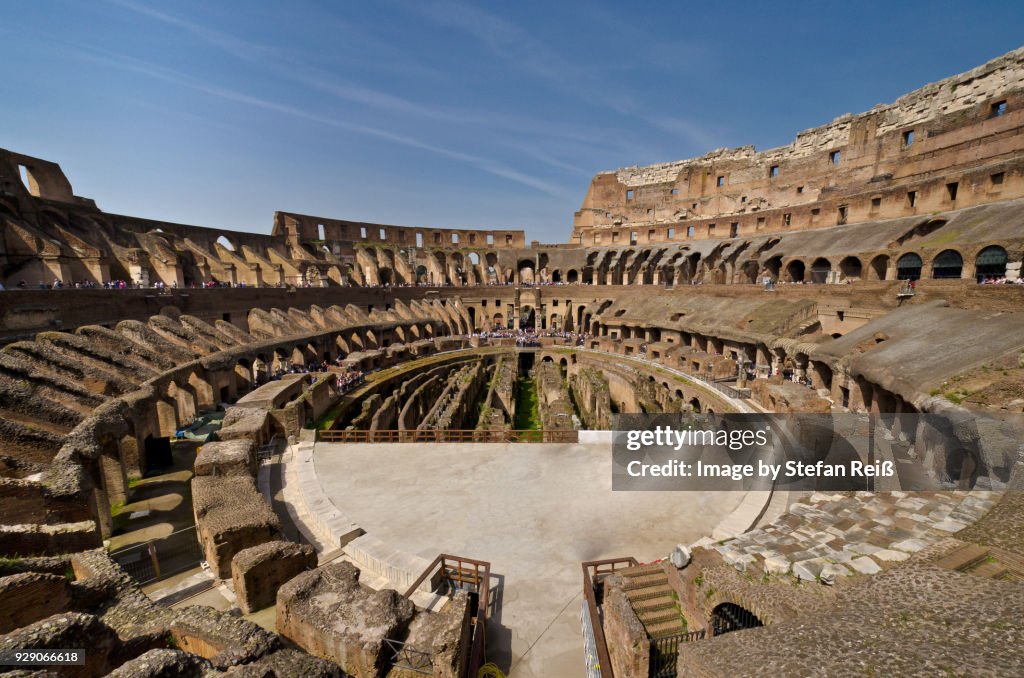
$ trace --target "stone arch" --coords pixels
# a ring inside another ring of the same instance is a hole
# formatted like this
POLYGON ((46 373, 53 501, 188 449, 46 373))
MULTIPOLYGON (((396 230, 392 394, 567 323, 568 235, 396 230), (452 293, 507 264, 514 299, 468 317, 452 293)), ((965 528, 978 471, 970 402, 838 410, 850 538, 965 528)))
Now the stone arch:
POLYGON ((957 279, 961 277, 963 269, 963 256, 957 251, 950 248, 939 253, 932 262, 932 279, 957 279))
POLYGON ((531 260, 520 260, 517 264, 517 271, 520 283, 531 284, 535 281, 535 273, 534 262, 531 260))
POLYGON ((916 280, 920 278, 923 266, 922 258, 917 253, 909 252, 902 255, 896 262, 897 280, 916 280))
POLYGON ((1003 247, 997 245, 994 245, 983 248, 978 254, 975 260, 975 275, 980 282, 988 278, 1003 278, 1006 274, 1008 257, 1007 252, 1003 247))
POLYGON ((805 265, 803 261, 798 259, 794 259, 787 264, 785 270, 788 282, 801 282, 804 280, 805 270, 805 265))
POLYGON ((868 279, 882 281, 886 280, 890 257, 884 254, 881 254, 874 257, 869 264, 868 275, 868 279))
POLYGON ((767 260, 764 265, 764 269, 774 282, 779 280, 782 267, 782 255, 776 255, 767 260))
POLYGON ((570 284, 574 284, 579 282, 579 272, 575 269, 568 269, 566 276, 566 282, 570 284))
POLYGON ((759 270, 759 266, 758 262, 752 260, 744 263, 741 269, 742 278, 742 282, 750 284, 755 284, 757 281, 759 270))
POLYGON ((524 305, 521 307, 519 323, 520 328, 535 328, 537 325, 537 321, 535 309, 529 305, 524 305))
POLYGON ((810 278, 809 282, 820 284, 827 283, 832 272, 832 264, 827 258, 819 257, 812 264, 810 271, 810 278))
POLYGON ((970 490, 975 486, 982 469, 982 465, 976 451, 965 448, 960 448, 946 455, 945 464, 945 474, 946 480, 960 490, 970 490))
POLYGON ((710 616, 712 635, 717 636, 725 633, 759 627, 764 625, 760 618, 753 612, 733 602, 721 602, 713 608, 710 616))
POLYGON ((841 260, 839 266, 842 277, 846 280, 859 280, 862 276, 862 264, 860 258, 853 256, 848 256, 841 260))

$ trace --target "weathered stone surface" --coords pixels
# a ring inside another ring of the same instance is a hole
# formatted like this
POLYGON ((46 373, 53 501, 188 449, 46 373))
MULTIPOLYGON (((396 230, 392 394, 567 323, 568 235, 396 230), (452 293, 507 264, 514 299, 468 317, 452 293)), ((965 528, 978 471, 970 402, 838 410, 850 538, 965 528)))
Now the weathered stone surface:
POLYGON ((98 615, 103 622, 115 630, 124 643, 130 650, 127 654, 132 657, 154 648, 164 646, 171 622, 175 614, 172 610, 155 605, 140 589, 136 583, 101 549, 77 553, 71 559, 75 580, 72 585, 73 599, 72 605, 78 609, 88 609, 98 615))
POLYGON ((279 589, 277 603, 277 628, 279 633, 309 652, 335 661, 346 671, 360 678, 376 677, 386 655, 385 638, 401 639, 414 613, 414 605, 391 590, 373 591, 360 586, 358 569, 348 563, 340 561, 298 575, 279 589))
POLYGON ((294 650, 286 649, 275 652, 248 664, 232 668, 229 675, 241 678, 291 678, 295 677, 310 678, 348 678, 348 674, 344 673, 338 665, 333 662, 313 656, 309 654, 294 650))
POLYGON ((0 578, 0 610, 4 611, 0 616, 0 634, 7 633, 15 629, 66 610, 71 600, 70 583, 64 576, 39 573, 23 573, 0 578))
POLYGON ((1016 676, 1024 662, 1024 630, 1009 622, 1024 605, 1024 586, 1019 582, 996 581, 926 565, 902 566, 868 577, 853 578, 846 587, 813 587, 816 591, 829 590, 837 595, 822 599, 825 604, 788 620, 780 620, 760 628, 725 634, 710 642, 689 644, 679 657, 678 676, 739 675, 931 675, 937 667, 956 667, 955 671, 964 675, 1016 676))
POLYGON ((880 567, 874 560, 867 556, 862 556, 852 559, 849 564, 852 568, 861 574, 874 574, 882 570, 880 567))
POLYGON ((239 608, 245 613, 253 612, 274 604, 279 587, 298 574, 316 567, 317 557, 314 549, 310 546, 281 541, 272 541, 239 551, 234 557, 231 565, 234 590, 239 608))
POLYGON ((126 662, 109 674, 110 678, 203 678, 211 676, 215 673, 211 664, 199 656, 178 650, 170 649, 153 649, 136 658, 126 662))
POLYGON ((205 606, 189 606, 177 611, 170 628, 172 636, 180 649, 208 659, 213 666, 220 669, 251 662, 282 648, 281 638, 252 622, 205 606))
POLYGON ((109 671, 109 657, 118 649, 118 638, 112 629, 93 615, 71 612, 67 612, 52 616, 16 630, 0 637, 0 651, 13 651, 31 649, 87 649, 85 665, 69 665, 61 667, 64 674, 75 678, 102 675, 109 671))
POLYGON ((214 477, 205 476, 192 479, 193 502, 198 535, 208 563, 216 575, 223 579, 231 578, 231 560, 238 551, 272 540, 281 533, 279 519, 268 506, 256 487, 254 479, 247 476, 214 477))
POLYGON ((691 559, 691 554, 690 549, 686 546, 678 543, 673 550, 670 557, 672 564, 678 569, 683 569, 688 565, 691 559))
POLYGON ((258 467, 255 452, 255 447, 252 440, 239 439, 234 440, 206 443, 202 445, 197 455, 193 469, 195 476, 225 476, 236 475, 255 476, 258 467))

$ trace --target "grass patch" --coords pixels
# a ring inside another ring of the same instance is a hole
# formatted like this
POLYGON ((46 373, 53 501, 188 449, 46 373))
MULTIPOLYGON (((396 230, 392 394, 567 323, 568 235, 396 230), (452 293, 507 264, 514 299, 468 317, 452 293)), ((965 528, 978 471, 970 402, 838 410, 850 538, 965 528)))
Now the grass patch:
POLYGON ((515 396, 516 408, 513 425, 516 430, 540 430, 541 424, 538 409, 538 398, 534 381, 528 377, 519 377, 515 384, 515 396))

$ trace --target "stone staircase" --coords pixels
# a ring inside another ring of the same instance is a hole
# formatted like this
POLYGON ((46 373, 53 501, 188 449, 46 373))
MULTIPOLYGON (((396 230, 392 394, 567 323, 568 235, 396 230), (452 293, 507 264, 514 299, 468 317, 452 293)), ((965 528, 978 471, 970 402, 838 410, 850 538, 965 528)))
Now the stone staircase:
POLYGON ((832 583, 835 577, 874 573, 893 563, 901 561, 940 539, 948 538, 985 514, 999 499, 999 492, 975 490, 950 492, 893 492, 841 494, 814 494, 808 500, 792 504, 788 512, 770 523, 723 542, 703 540, 697 544, 718 551, 726 562, 741 570, 757 561, 770 574, 791 574, 799 579, 832 583))
POLYGON ((644 627, 649 637, 653 639, 679 634, 687 630, 675 593, 668 580, 667 574, 660 563, 625 568, 616 572, 623 577, 623 589, 632 608, 644 627))
POLYGON ((935 562, 937 566, 973 575, 992 579, 1016 581, 1024 581, 1024 559, 1021 555, 1000 549, 971 543, 967 543, 961 547, 947 554, 935 562))

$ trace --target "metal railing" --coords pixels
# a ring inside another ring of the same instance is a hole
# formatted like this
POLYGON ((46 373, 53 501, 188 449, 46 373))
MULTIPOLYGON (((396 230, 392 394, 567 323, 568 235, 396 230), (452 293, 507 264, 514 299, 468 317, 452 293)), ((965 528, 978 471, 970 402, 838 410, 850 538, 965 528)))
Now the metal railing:
MULTIPOLYGON (((602 678, 615 678, 609 655, 601 617, 597 586, 604 577, 613 573, 617 570, 638 565, 638 561, 632 557, 621 558, 582 562, 584 596, 589 617, 598 659, 597 671, 602 678)), ((588 667, 589 673, 593 667, 588 667)))
POLYGON ((471 612, 471 643, 467 675, 475 678, 481 666, 485 663, 486 621, 489 616, 490 570, 490 562, 442 553, 437 556, 411 585, 405 593, 405 598, 411 598, 421 584, 437 572, 442 577, 442 586, 446 587, 446 594, 452 595, 459 590, 467 590, 475 594, 477 598, 476 609, 471 612))
POLYGON ((677 678, 677 667, 680 645, 683 643, 703 640, 706 633, 705 628, 696 631, 686 632, 650 639, 649 678, 677 678))
POLYGON ((197 537, 196 528, 192 526, 172 533, 166 537, 138 544, 113 551, 108 555, 116 562, 140 585, 150 583, 196 567, 203 561, 204 555, 197 537))
POLYGON ((317 431, 318 442, 335 443, 405 443, 428 442, 460 443, 578 443, 578 431, 570 429, 510 430, 463 430, 441 429, 403 430, 340 430, 333 429, 317 431))
POLYGON ((391 657, 390 662, 392 667, 429 675, 433 675, 432 657, 430 653, 411 647, 403 642, 385 638, 384 645, 391 657))

